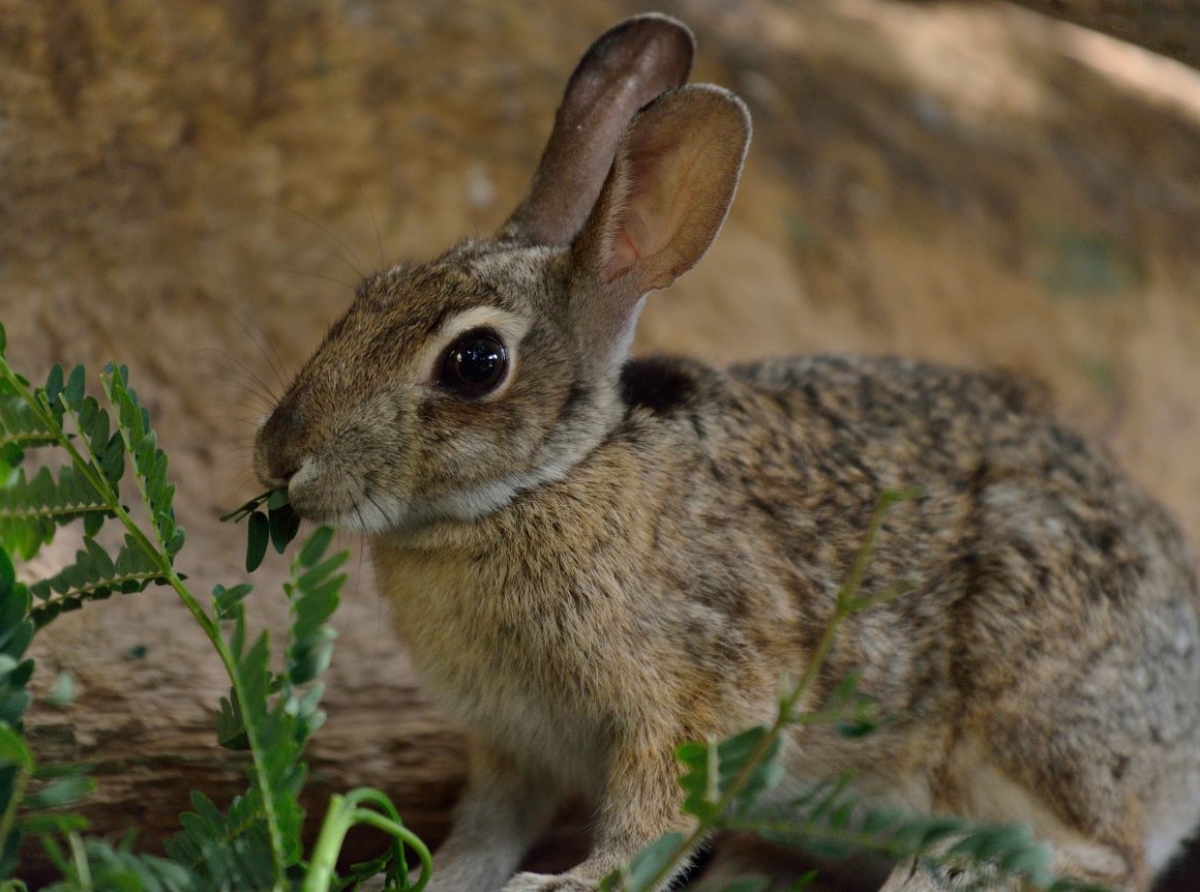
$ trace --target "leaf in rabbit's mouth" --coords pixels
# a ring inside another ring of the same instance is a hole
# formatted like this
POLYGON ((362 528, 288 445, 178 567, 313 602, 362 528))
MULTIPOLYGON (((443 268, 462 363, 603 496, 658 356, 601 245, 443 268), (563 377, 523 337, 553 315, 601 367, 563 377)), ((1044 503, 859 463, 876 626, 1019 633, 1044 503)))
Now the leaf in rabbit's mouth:
POLYGON ((247 572, 252 572, 260 566, 265 556, 269 543, 281 555, 300 529, 300 518, 290 504, 286 488, 281 487, 258 495, 233 511, 221 517, 222 521, 237 522, 247 518, 247 549, 245 565, 247 572))

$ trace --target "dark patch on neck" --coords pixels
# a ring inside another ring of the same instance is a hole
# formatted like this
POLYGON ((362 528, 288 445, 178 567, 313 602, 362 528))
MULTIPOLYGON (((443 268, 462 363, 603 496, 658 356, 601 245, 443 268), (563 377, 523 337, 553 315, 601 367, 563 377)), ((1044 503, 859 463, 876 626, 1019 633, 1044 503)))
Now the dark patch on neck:
POLYGON ((623 367, 621 375, 622 398, 629 407, 644 407, 657 415, 665 415, 686 405, 694 395, 697 389, 696 375, 685 360, 662 357, 650 357, 630 360, 623 367))

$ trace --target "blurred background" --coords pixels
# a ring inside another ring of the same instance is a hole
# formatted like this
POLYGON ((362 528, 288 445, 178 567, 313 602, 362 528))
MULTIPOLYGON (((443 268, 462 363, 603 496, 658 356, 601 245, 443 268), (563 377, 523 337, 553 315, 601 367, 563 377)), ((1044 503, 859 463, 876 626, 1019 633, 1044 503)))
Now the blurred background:
MULTIPOLYGON (((701 266, 648 304, 636 349, 687 353, 715 363, 809 351, 895 353, 972 366, 1000 365, 1047 383, 1068 421, 1108 446, 1130 473, 1169 507, 1200 544, 1200 7, 1191 2, 899 2, 895 0, 675 0, 658 4, 378 0, 0 0, 0 312, 13 364, 37 379, 54 363, 124 361, 172 459, 179 515, 190 536, 181 560, 199 590, 242 579, 243 533, 216 518, 258 491, 248 464, 253 424, 348 303, 359 276, 402 258, 427 258, 461 236, 491 232, 520 199, 539 156, 568 73, 591 40, 620 18, 652 7, 684 19, 698 34, 695 79, 726 85, 749 101, 756 129, 744 179, 725 231, 701 266)), ((95 763, 100 785, 90 811, 99 829, 139 827, 148 846, 170 833, 192 786, 226 799, 242 782, 231 757, 213 750, 212 715, 224 685, 219 666, 170 594, 150 592, 63 617, 37 644, 43 679, 69 669, 80 693, 69 713, 38 707, 30 719, 44 754, 95 763)), ((416 689, 354 536, 356 572, 337 620, 341 634, 326 698, 332 720, 314 744, 314 807, 329 791, 369 782, 394 794, 408 822, 437 841, 461 781, 462 744, 416 689)), ((284 607, 272 584, 286 569, 278 557, 258 574, 257 618, 278 624, 284 607)), ((1200 889, 1196 865, 1178 872, 1172 891, 1200 889)))

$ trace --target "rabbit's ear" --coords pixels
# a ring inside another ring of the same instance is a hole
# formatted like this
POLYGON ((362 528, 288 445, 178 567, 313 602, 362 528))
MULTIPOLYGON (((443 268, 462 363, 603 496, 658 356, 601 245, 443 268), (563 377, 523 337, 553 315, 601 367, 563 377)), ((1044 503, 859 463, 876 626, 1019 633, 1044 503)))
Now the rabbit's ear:
POLYGON ((638 109, 666 91, 685 83, 692 67, 694 36, 684 24, 661 14, 647 14, 628 19, 603 34, 588 50, 569 79, 550 137, 534 177, 529 195, 500 230, 500 237, 519 237, 537 244, 560 245, 572 242, 596 201, 622 132, 638 109))
POLYGON ((596 205, 572 248, 577 271, 596 281, 612 311, 619 315, 631 310, 647 291, 666 287, 700 260, 721 228, 736 191, 750 137, 750 118, 744 103, 729 91, 709 85, 692 85, 663 95, 634 118, 619 144, 612 167, 596 205))

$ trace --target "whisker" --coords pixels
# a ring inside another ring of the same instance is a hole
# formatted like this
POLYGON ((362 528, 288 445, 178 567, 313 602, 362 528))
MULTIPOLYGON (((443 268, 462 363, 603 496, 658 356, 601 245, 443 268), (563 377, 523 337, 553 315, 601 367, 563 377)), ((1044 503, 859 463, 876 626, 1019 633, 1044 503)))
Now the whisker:
POLYGON ((261 406, 253 407, 242 404, 237 404, 243 408, 250 410, 255 408, 268 414, 274 410, 277 401, 272 397, 266 396, 251 386, 245 383, 202 372, 196 372, 198 376, 215 382, 226 387, 236 388, 261 401, 261 406))
POLYGON ((358 188, 361 197, 366 207, 374 228, 378 247, 380 269, 383 269, 386 265, 380 230, 371 204, 367 197, 364 188, 359 184, 358 188))
POLYGON ((354 509, 357 516, 360 524, 360 528, 365 530, 367 525, 363 516, 361 510, 357 504, 355 504, 354 509))
POLYGON ((352 264, 344 255, 339 255, 343 261, 357 274, 360 279, 365 277, 360 259, 354 251, 341 239, 329 229, 316 220, 298 211, 290 211, 325 233, 339 245, 354 259, 352 264))
POLYGON ((241 423, 256 428, 259 426, 259 422, 254 420, 238 416, 222 415, 216 416, 208 415, 198 416, 201 420, 208 421, 224 421, 241 423))
POLYGON ((268 267, 267 270, 271 272, 304 275, 324 280, 341 286, 351 291, 352 293, 356 291, 355 286, 337 278, 311 271, 292 268, 276 267, 268 267))
POLYGON ((233 368, 221 368, 209 371, 198 368, 190 374, 230 387, 238 387, 250 393, 267 401, 273 406, 277 398, 269 391, 265 390, 262 383, 253 378, 243 379, 224 373, 233 372, 233 368))
POLYGON ((361 534, 357 538, 359 539, 358 558, 355 577, 355 589, 354 594, 357 601, 361 590, 363 561, 366 548, 365 535, 361 534))
POLYGON ((378 512, 381 518, 385 523, 389 521, 390 517, 388 513, 380 504, 369 490, 364 490, 364 494, 367 499, 378 512))
MULTIPOLYGON (((256 384, 262 388, 262 392, 274 402, 278 402, 278 396, 256 375, 245 365, 224 351, 214 348, 203 348, 194 352, 194 355, 207 354, 220 356, 239 368, 256 384)), ((280 385, 286 386, 280 377, 280 385)), ((270 366, 274 369, 273 362, 270 366)), ((278 378, 278 369, 276 373, 278 378)))
POLYGON ((212 452, 213 456, 219 458, 240 457, 253 454, 254 448, 252 443, 247 445, 231 446, 212 452))
POLYGON ((240 317, 229 307, 212 295, 204 294, 207 299, 228 314, 259 349, 268 363, 280 384, 285 390, 287 386, 280 370, 283 364, 278 352, 264 330, 258 324, 248 317, 244 319, 240 317), (259 340, 246 324, 247 321, 254 325, 263 341, 259 340), (268 352, 263 342, 268 346, 275 355, 274 360, 268 352), (277 367, 275 360, 280 363, 277 367))

